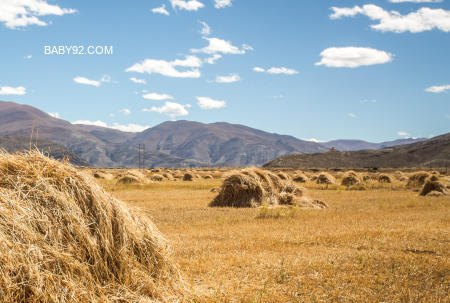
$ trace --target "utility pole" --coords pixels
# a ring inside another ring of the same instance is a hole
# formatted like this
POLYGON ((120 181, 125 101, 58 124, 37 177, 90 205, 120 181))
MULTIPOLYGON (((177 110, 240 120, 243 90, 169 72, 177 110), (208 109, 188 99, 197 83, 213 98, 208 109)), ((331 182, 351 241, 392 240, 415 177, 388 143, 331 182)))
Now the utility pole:
POLYGON ((141 147, 139 143, 139 172, 141 168, 141 153, 140 155, 141 147))
POLYGON ((145 144, 143 144, 143 152, 144 150, 143 157, 143 169, 145 172, 145 144))

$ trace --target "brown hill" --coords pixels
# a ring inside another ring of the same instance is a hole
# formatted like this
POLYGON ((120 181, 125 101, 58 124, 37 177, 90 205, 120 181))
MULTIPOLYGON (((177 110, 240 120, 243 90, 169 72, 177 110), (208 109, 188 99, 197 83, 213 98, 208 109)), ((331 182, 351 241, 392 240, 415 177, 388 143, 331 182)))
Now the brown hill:
POLYGON ((283 156, 276 159, 265 164, 264 167, 269 168, 294 167, 315 168, 331 168, 336 167, 351 168, 374 167, 390 167, 394 168, 405 167, 446 167, 448 158, 450 161, 450 134, 447 134, 420 142, 376 150, 348 151, 344 152, 334 151, 318 154, 296 154, 283 156))
MULTIPOLYGON (((37 142, 34 138, 31 142, 31 148, 33 149, 37 146, 39 150, 45 152, 45 154, 57 160, 61 160, 65 157, 69 157, 69 162, 74 165, 81 166, 90 166, 90 164, 70 150, 66 149, 62 146, 56 143, 44 140, 38 139, 37 142)), ((20 152, 30 149, 30 137, 26 138, 20 137, 0 137, 0 149, 4 150, 10 153, 20 152)))
POLYGON ((222 123, 203 124, 198 122, 182 121, 172 121, 163 123, 138 134, 130 140, 127 144, 135 146, 139 143, 145 143, 147 149, 158 150, 181 158, 194 159, 214 165, 227 163, 233 166, 245 166, 252 165, 259 166, 282 155, 297 153, 315 153, 327 151, 328 149, 317 143, 299 140, 291 136, 273 134, 241 125, 222 123))
POLYGON ((419 142, 427 140, 426 138, 420 138, 418 139, 399 139, 394 141, 390 141, 379 143, 372 143, 361 140, 335 140, 327 142, 321 144, 330 149, 333 147, 337 150, 342 151, 350 151, 369 150, 367 149, 375 150, 388 147, 391 147, 419 142))
MULTIPOLYGON (((31 106, 18 104, 11 102, 6 102, 0 101, 0 136, 19 137, 28 138, 32 132, 33 122, 34 120, 34 132, 39 131, 39 138, 61 144, 64 147, 72 151, 95 167, 137 167, 139 164, 139 153, 137 148, 125 145, 121 143, 133 137, 134 133, 123 133, 117 130, 113 130, 95 126, 87 126, 73 125, 69 122, 61 119, 55 118, 40 110, 31 106)), ((146 164, 148 167, 157 166, 180 167, 187 167, 206 166, 206 164, 196 160, 188 160, 155 151, 146 153, 146 164)))

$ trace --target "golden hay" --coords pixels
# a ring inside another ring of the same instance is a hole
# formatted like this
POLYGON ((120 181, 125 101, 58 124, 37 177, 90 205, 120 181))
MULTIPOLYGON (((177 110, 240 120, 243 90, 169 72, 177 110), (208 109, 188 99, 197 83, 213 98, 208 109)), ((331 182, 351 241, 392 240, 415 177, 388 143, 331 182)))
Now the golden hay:
POLYGON ((440 197, 445 196, 442 192, 434 191, 432 191, 425 196, 430 197, 440 197))
POLYGON ((223 184, 219 189, 219 193, 209 204, 210 207, 258 207, 265 204, 270 206, 287 205, 297 205, 310 208, 324 208, 325 206, 312 200, 312 199, 306 196, 306 189, 298 186, 288 181, 284 181, 274 174, 257 168, 247 168, 240 171, 231 172, 225 175, 222 180, 223 184))
POLYGON ((165 179, 162 175, 158 174, 154 174, 151 176, 151 180, 154 181, 164 181, 165 179))
POLYGON ((202 178, 199 174, 195 174, 196 179, 202 179, 202 178))
POLYGON ((212 179, 214 178, 210 175, 207 175, 203 178, 206 179, 212 179))
POLYGON ((400 181, 408 181, 408 183, 410 179, 406 176, 402 176, 400 179, 400 181))
POLYGON ((380 176, 378 178, 378 182, 393 183, 391 182, 395 179, 391 176, 386 174, 380 174, 380 176))
POLYGON ((37 151, 13 154, 0 153, 0 263, 1 274, 0 289, 1 302, 168 302, 179 301, 188 294, 179 272, 168 255, 166 241, 150 219, 141 212, 136 212, 128 208, 125 204, 109 195, 86 173, 79 171, 67 162, 62 163, 46 157, 37 151))
POLYGON ((171 173, 167 172, 168 173, 164 173, 163 176, 165 178, 170 181, 173 181, 174 179, 173 175, 171 173))
POLYGON ((370 174, 369 176, 367 173, 361 173, 359 176, 362 181, 367 181, 371 180, 370 174))
POLYGON ((433 171, 429 174, 434 175, 439 175, 441 174, 437 171, 433 171))
POLYGON ((360 183, 360 179, 358 175, 353 171, 349 171, 345 173, 342 179, 341 185, 345 186, 354 185, 360 183))
POLYGON ((427 178, 430 177, 431 173, 430 175, 428 172, 423 171, 419 171, 419 172, 412 173, 409 177, 409 182, 411 183, 424 184, 427 178))
POLYGON ((309 179, 307 176, 302 173, 298 173, 294 175, 292 180, 296 182, 302 183, 306 183, 309 179))
POLYGON ((286 174, 285 173, 280 171, 280 172, 277 173, 277 176, 282 180, 290 180, 290 177, 286 174))
POLYGON ((120 177, 118 181, 117 180, 117 184, 133 184, 144 185, 150 183, 148 179, 147 179, 145 175, 136 170, 131 170, 126 172, 124 176, 120 177))
POLYGON ((336 179, 330 174, 326 172, 321 172, 317 177, 316 183, 319 184, 336 184, 336 179))
POLYGON ((93 177, 99 179, 103 179, 110 180, 114 179, 114 176, 111 174, 101 172, 97 172, 93 174, 93 177))
POLYGON ((420 196, 425 196, 434 191, 439 192, 440 192, 444 195, 448 195, 449 194, 446 187, 443 183, 439 181, 435 181, 427 180, 424 185, 420 193, 420 196))
POLYGON ((186 172, 188 173, 185 173, 183 177, 183 181, 195 181, 196 177, 194 176, 196 175, 190 172, 186 172))

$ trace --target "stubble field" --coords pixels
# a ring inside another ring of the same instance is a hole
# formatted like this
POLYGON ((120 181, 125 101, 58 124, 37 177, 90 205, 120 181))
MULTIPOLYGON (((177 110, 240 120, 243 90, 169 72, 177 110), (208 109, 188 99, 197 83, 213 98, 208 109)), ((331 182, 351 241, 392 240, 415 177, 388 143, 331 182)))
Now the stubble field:
POLYGON ((195 302, 420 302, 450 302, 450 199, 446 197, 419 197, 416 192, 399 184, 369 187, 365 190, 349 190, 341 186, 327 188, 311 182, 304 184, 312 198, 328 203, 329 209, 317 210, 296 208, 254 209, 208 208, 208 203, 216 196, 209 190, 220 185, 222 181, 215 179, 190 182, 158 182, 143 186, 114 186, 114 180, 100 180, 105 189, 124 202, 147 213, 170 242, 172 254, 186 280, 195 289, 195 302))

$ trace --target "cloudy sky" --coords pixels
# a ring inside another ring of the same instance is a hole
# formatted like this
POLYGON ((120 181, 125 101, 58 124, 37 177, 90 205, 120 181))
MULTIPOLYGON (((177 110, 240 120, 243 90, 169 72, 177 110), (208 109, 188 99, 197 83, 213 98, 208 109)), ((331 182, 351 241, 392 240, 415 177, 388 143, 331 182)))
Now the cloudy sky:
POLYGON ((32 105, 62 119, 78 123, 89 123, 131 131, 139 131, 169 120, 189 120, 207 123, 224 122, 241 124, 274 133, 291 135, 301 139, 328 141, 334 139, 360 139, 377 142, 407 137, 428 137, 450 132, 450 96, 450 0, 389 0, 377 1, 343 0, 339 1, 195 0, 108 1, 42 0, 0 0, 0 100, 32 105))

